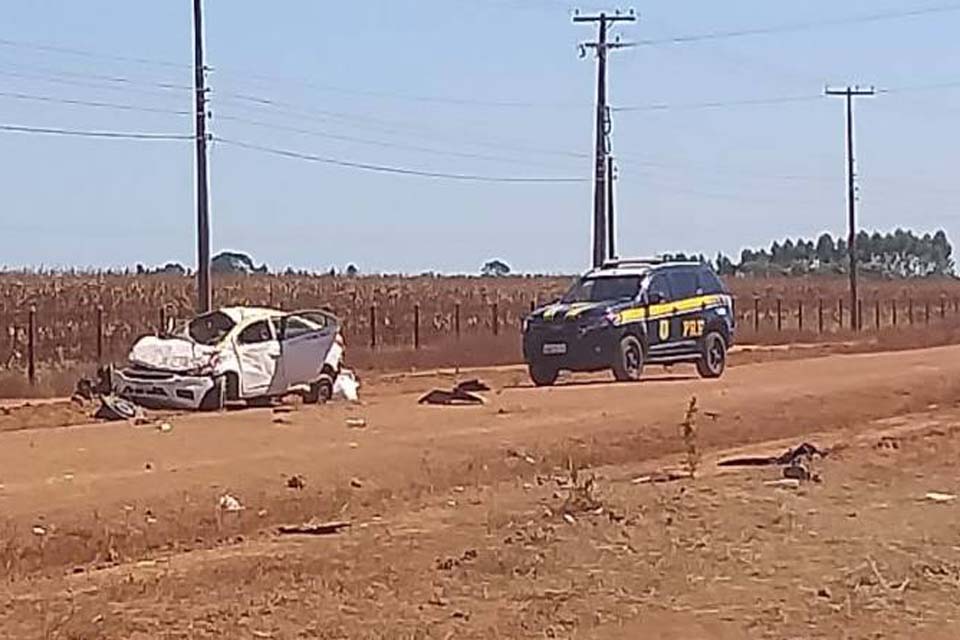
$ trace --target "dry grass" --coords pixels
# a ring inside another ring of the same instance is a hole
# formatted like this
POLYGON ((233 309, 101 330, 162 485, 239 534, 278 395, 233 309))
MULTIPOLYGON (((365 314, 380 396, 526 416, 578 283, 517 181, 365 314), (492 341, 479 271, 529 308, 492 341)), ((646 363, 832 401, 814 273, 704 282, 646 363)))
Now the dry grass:
MULTIPOLYGON (((342 317, 351 362, 363 369, 399 369, 447 366, 473 366, 514 363, 520 360, 519 326, 533 305, 555 299, 569 284, 570 277, 519 277, 507 278, 375 276, 355 278, 320 276, 215 277, 215 305, 252 304, 285 308, 328 307, 342 317), (419 305, 419 330, 415 332, 414 317, 419 305), (376 347, 371 349, 372 325, 375 329, 376 347), (416 333, 421 349, 413 349, 416 333)), ((162 276, 0 274, 0 373, 0 396, 33 396, 67 392, 78 373, 90 371, 97 360, 98 307, 102 307, 102 356, 105 361, 122 361, 131 343, 139 336, 156 331, 162 316, 183 318, 192 315, 194 282, 189 278, 162 276), (36 358, 41 382, 36 390, 22 384, 28 357, 28 320, 30 307, 36 307, 36 358)), ((847 281, 842 278, 732 278, 728 283, 737 300, 738 333, 740 341, 766 344, 847 340, 858 335, 850 330, 850 310, 846 298, 847 281)), ((960 280, 943 279, 924 281, 865 281, 861 284, 863 329, 872 333, 941 327, 960 315, 960 280)))

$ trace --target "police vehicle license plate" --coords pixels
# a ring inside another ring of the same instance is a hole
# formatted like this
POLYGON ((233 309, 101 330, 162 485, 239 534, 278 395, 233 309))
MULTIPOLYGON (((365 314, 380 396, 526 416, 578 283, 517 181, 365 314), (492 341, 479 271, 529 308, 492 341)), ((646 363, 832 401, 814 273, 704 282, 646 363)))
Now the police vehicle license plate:
POLYGON ((543 345, 543 349, 542 350, 544 355, 562 355, 566 354, 567 350, 567 345, 564 343, 548 343, 543 345))

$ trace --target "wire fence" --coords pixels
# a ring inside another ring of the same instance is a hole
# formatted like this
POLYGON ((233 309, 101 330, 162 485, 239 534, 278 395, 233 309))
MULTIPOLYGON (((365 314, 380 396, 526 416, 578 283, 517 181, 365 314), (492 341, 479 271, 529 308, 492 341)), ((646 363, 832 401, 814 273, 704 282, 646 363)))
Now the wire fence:
MULTIPOLYGON (((140 336, 159 333, 171 321, 186 319, 193 314, 183 300, 157 304, 152 312, 132 314, 110 311, 120 307, 95 304, 71 311, 59 311, 56 304, 34 304, 25 310, 0 310, 0 368, 23 371, 31 383, 35 383, 38 368, 93 363, 101 364, 123 362, 132 343, 140 336)), ((344 308, 325 306, 340 317, 348 349, 404 351, 416 352, 481 337, 519 344, 520 328, 524 317, 539 304, 536 294, 524 300, 513 297, 503 300, 480 295, 453 301, 436 298, 415 301, 393 296, 361 301, 344 308)), ((801 336, 816 340, 840 334, 877 332, 942 323, 960 315, 960 297, 865 299, 858 302, 858 314, 851 313, 847 298, 794 299, 782 297, 736 297, 734 303, 738 342, 785 341, 801 336)), ((322 307, 322 296, 274 299, 272 289, 266 300, 234 300, 233 304, 261 304, 289 309, 322 307)))

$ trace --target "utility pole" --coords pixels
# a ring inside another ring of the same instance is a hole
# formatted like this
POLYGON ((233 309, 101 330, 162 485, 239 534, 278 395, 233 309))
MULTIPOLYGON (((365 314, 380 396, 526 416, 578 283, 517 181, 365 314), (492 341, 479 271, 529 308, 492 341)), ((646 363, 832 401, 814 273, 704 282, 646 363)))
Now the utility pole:
POLYGON ((828 96, 843 96, 846 100, 846 137, 848 198, 848 240, 850 292, 851 329, 860 330, 862 326, 859 311, 857 285, 856 222, 856 180, 854 146, 854 126, 853 103, 855 97, 874 96, 876 92, 874 88, 862 88, 858 86, 848 86, 842 89, 834 89, 826 88, 824 93, 828 96))
POLYGON ((209 199, 208 189, 206 111, 206 90, 205 81, 206 69, 204 60, 203 41, 202 0, 194 0, 193 6, 194 20, 194 35, 196 110, 196 182, 197 208, 197 238, 198 242, 197 259, 197 311, 202 314, 211 310, 210 254, 209 199))
POLYGON ((627 14, 622 14, 618 11, 611 15, 604 13, 591 16, 575 14, 573 18, 574 23, 598 23, 598 38, 596 42, 588 42, 580 45, 581 57, 585 57, 588 48, 596 51, 598 65, 597 82, 595 162, 594 175, 595 180, 594 191, 593 266, 600 267, 608 255, 607 238, 607 180, 610 124, 609 111, 607 104, 607 54, 609 50, 629 46, 618 41, 608 42, 608 30, 610 25, 617 22, 636 22, 636 14, 632 10, 627 14))
POLYGON ((608 257, 612 259, 616 257, 615 241, 615 230, 614 181, 616 180, 614 158, 608 155, 606 176, 607 184, 607 197, 606 201, 607 209, 608 257))

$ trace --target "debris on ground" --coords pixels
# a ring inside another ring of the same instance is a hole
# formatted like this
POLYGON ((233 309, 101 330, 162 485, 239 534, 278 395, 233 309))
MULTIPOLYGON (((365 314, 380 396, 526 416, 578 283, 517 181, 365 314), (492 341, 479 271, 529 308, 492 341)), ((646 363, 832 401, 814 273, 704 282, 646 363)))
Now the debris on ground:
POLYGON ((925 495, 925 499, 931 502, 938 503, 949 503, 954 501, 957 499, 957 495, 937 492, 929 492, 925 495))
POLYGON ((357 489, 362 488, 363 484, 361 480, 359 478, 355 477, 350 480, 350 486, 357 489))
POLYGON ((168 422, 163 422, 158 425, 158 430, 163 433, 167 433, 171 431, 172 431, 172 425, 168 422))
POLYGON ((316 523, 310 522, 297 525, 283 525, 278 528, 278 533, 286 535, 327 535, 339 533, 342 530, 351 526, 351 523, 347 521, 331 521, 333 522, 316 523))
POLYGON ((340 398, 353 403, 359 402, 359 392, 360 382, 352 370, 346 369, 342 369, 334 381, 332 389, 332 398, 340 398))
POLYGON ((457 384, 451 390, 439 389, 434 389, 419 399, 419 404, 443 405, 449 406, 454 405, 477 405, 484 404, 485 400, 476 393, 482 391, 489 391, 489 386, 476 379, 472 379, 457 384))
POLYGON ((691 479, 693 476, 688 470, 671 470, 667 471, 661 471, 650 474, 643 475, 633 479, 631 482, 636 485, 652 483, 656 484, 670 482, 687 479, 691 479))
POLYGON ((94 416, 95 419, 110 421, 141 420, 145 419, 146 415, 144 409, 138 405, 130 401, 111 395, 102 395, 100 399, 101 404, 94 416))
POLYGON ((224 493, 219 499, 218 505, 222 511, 231 512, 238 512, 244 510, 245 508, 237 498, 228 493, 224 493))
POLYGON ((533 456, 524 452, 511 449, 507 449, 506 454, 509 457, 516 458, 522 460, 531 465, 535 465, 537 461, 533 456))
POLYGON ((365 428, 367 425, 366 419, 362 418, 356 417, 346 418, 346 425, 350 428, 356 429, 365 428))
POLYGON ((719 461, 717 465, 722 467, 735 466, 788 466, 800 462, 807 462, 817 457, 822 458, 827 456, 829 452, 818 448, 808 443, 804 443, 778 456, 756 457, 739 457, 719 461))
POLYGON ((474 560, 479 556, 475 549, 468 549, 459 557, 449 557, 443 560, 437 559, 437 569, 443 571, 449 571, 462 565, 463 564, 468 563, 474 560))
POLYGON ((812 470, 813 462, 826 456, 828 452, 808 443, 803 443, 796 447, 788 450, 779 456, 755 457, 740 457, 718 461, 718 466, 725 467, 739 466, 750 467, 779 466, 783 468, 782 473, 783 479, 791 482, 776 486, 791 486, 794 482, 798 483, 808 481, 821 482, 821 476, 812 470))
POLYGON ((301 490, 306 487, 306 483, 304 477, 298 474, 296 474, 291 476, 287 479, 286 484, 287 488, 297 490, 301 490))
POLYGON ((45 527, 38 525, 32 526, 32 533, 37 536, 42 536, 46 535, 47 531, 45 527))

